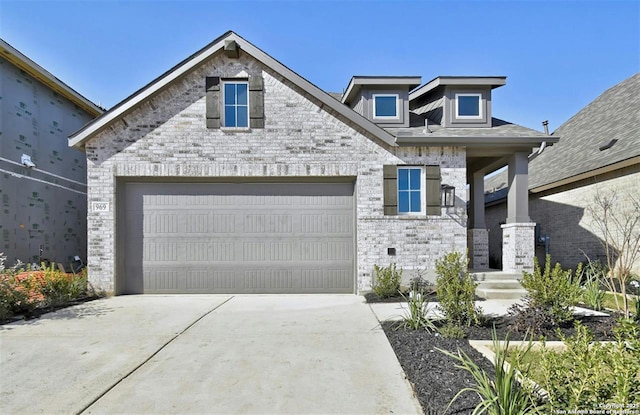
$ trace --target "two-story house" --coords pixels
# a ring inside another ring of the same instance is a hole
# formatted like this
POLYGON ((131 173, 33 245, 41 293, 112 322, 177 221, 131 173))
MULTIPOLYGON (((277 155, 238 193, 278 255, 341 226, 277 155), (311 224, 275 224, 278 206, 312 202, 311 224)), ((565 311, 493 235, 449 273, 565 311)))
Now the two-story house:
POLYGON ((86 157, 82 152, 68 146, 68 136, 104 111, 39 65, 4 41, 0 39, 0 195, 2 202, 0 209, 0 251, 6 255, 8 265, 13 265, 17 260, 38 264, 43 260, 57 261, 67 265, 75 255, 86 258, 86 197, 86 157))
POLYGON ((89 220, 89 267, 92 284, 114 293, 354 293, 370 289, 373 266, 395 262, 408 274, 433 270, 435 260, 451 250, 469 251, 475 268, 488 265, 487 235, 484 227, 483 174, 507 161, 511 172, 505 240, 505 268, 516 270, 532 267, 534 227, 527 212, 527 155, 544 141, 553 142, 548 136, 492 117, 491 90, 506 84, 505 77, 439 77, 421 86, 421 77, 353 77, 339 100, 323 91, 235 33, 228 32, 148 84, 70 137, 71 145, 86 152, 88 166, 89 220), (467 184, 471 186, 469 225, 467 211, 467 184))

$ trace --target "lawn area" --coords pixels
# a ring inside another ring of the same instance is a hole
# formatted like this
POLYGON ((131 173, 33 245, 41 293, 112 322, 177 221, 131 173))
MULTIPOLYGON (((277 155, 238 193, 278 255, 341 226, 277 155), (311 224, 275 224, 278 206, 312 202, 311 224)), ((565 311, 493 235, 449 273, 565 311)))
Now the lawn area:
MULTIPOLYGON (((603 303, 604 307, 615 310, 617 310, 616 302, 614 296, 618 296, 618 303, 621 309, 623 305, 623 298, 621 294, 616 294, 608 292, 605 292, 604 300, 603 303)), ((629 300, 629 308, 631 312, 635 314, 636 309, 637 305, 637 299, 632 299, 634 300, 629 300)))

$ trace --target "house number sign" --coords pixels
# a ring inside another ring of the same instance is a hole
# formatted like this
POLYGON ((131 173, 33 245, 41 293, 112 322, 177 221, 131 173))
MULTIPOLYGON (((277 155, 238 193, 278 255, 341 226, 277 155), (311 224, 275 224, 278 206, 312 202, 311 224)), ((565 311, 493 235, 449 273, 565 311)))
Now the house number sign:
POLYGON ((92 211, 97 212, 108 212, 110 209, 110 204, 107 202, 92 202, 92 211))

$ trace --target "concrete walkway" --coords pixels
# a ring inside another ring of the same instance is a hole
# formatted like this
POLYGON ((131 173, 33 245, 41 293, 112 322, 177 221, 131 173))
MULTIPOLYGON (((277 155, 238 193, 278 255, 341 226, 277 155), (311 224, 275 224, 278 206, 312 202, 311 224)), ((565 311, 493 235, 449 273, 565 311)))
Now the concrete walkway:
POLYGON ((124 296, 100 300, 62 310, 34 320, 0 326, 0 413, 121 413, 125 414, 164 413, 199 414, 210 413, 378 413, 421 413, 420 407, 376 318, 362 297, 352 295, 230 296, 200 295, 173 296, 124 296))

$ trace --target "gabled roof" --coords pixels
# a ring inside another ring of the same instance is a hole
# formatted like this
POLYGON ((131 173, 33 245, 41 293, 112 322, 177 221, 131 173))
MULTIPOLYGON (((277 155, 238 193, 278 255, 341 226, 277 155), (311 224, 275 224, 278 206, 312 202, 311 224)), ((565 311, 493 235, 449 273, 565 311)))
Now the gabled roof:
POLYGON ((421 81, 421 76, 353 76, 350 81, 346 90, 342 97, 341 102, 348 103, 357 95, 363 85, 369 86, 390 87, 406 87, 409 91, 420 85, 421 81))
POLYGON ((382 141, 391 146, 396 146, 394 137, 384 130, 346 106, 252 44, 232 31, 228 31, 203 48, 187 58, 121 102, 104 114, 70 136, 69 144, 77 148, 82 148, 87 140, 113 123, 131 111, 146 100, 153 96, 181 77, 200 65, 206 60, 225 49, 225 43, 235 42, 242 52, 250 55, 319 102, 334 111, 342 118, 362 129, 365 133, 382 141))
MULTIPOLYGON (((633 76, 614 86, 606 91, 559 127, 550 137, 561 136, 561 140, 530 160, 529 165, 529 189, 535 193, 567 184, 602 173, 629 165, 640 163, 640 72, 633 76)), ((499 189, 506 186, 507 172, 503 172, 485 181, 485 189, 499 189)))
POLYGON ((93 117, 103 114, 104 110, 83 96, 29 58, 13 47, 8 43, 0 38, 0 56, 15 66, 76 105, 93 117))

